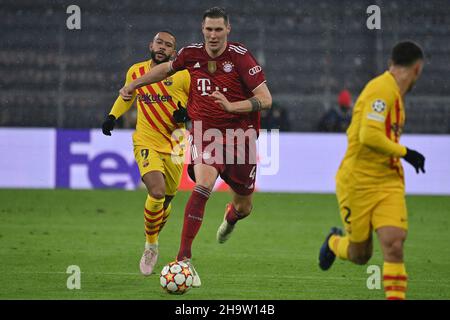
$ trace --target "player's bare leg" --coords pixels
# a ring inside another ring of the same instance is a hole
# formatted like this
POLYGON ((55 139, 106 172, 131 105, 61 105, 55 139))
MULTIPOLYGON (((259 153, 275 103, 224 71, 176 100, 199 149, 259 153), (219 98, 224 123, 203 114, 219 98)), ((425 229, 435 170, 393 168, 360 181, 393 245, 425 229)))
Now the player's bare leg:
POLYGON ((196 185, 199 185, 204 187, 211 191, 212 191, 213 188, 218 177, 218 172, 216 168, 212 166, 205 164, 200 163, 194 165, 194 172, 196 181, 196 185))
POLYGON ((148 191, 147 199, 145 204, 144 221, 145 226, 146 240, 143 254, 140 261, 140 270, 142 274, 147 276, 152 274, 154 268, 157 262, 159 252, 158 247, 158 236, 164 216, 165 190, 165 182, 163 174, 159 171, 152 171, 145 174, 142 179, 148 191))
POLYGON ((383 253, 384 260, 390 262, 403 262, 403 246, 407 236, 406 230, 396 227, 391 227, 388 226, 377 229, 377 233, 383 253))
POLYGON ((407 286, 407 275, 403 258, 403 248, 407 235, 407 231, 399 227, 385 226, 376 230, 377 232, 383 254, 384 261, 383 270, 383 280, 386 298, 390 300, 401 300, 406 298, 405 294, 407 286))
POLYGON ((180 247, 177 260, 185 261, 189 263, 193 272, 193 287, 199 287, 201 283, 199 276, 192 264, 191 260, 191 251, 192 243, 200 228, 202 223, 206 203, 214 186, 216 180, 218 176, 218 172, 216 168, 205 164, 195 164, 194 169, 196 184, 186 205, 185 211, 183 228, 180 247))
POLYGON ((227 204, 225 211, 224 219, 218 229, 216 236, 219 243, 223 243, 227 241, 230 237, 233 231, 238 220, 244 219, 246 217, 251 213, 252 207, 252 194, 244 196, 240 195, 233 191, 232 190, 233 196, 232 202, 227 204))
POLYGON ((366 265, 372 256, 373 250, 373 244, 372 235, 370 235, 369 239, 363 242, 358 243, 352 242, 350 241, 348 249, 348 260, 349 260, 354 263, 360 265, 366 265))

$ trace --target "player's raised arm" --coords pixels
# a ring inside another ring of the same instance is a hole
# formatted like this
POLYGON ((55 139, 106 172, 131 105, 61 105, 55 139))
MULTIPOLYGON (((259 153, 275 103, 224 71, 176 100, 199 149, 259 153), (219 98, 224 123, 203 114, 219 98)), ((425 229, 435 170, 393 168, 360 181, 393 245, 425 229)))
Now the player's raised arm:
POLYGON ((166 62, 155 66, 149 72, 138 78, 134 80, 130 83, 122 88, 119 92, 123 100, 128 101, 132 99, 135 90, 140 87, 161 81, 173 74, 174 72, 171 67, 171 62, 166 62))
POLYGON ((223 107, 225 111, 233 113, 244 113, 253 112, 270 109, 272 104, 272 97, 270 92, 265 82, 253 90, 254 96, 246 100, 239 101, 231 103, 227 99, 223 94, 218 91, 213 92, 211 95, 215 100, 215 102, 219 104, 223 107))
MULTIPOLYGON (((122 99, 119 95, 114 103, 114 105, 102 124, 102 131, 104 135, 111 136, 111 132, 115 126, 116 120, 129 110, 133 103, 136 96, 137 95, 133 92, 130 99, 126 100, 122 99)), ((125 86, 129 84, 132 80, 132 76, 133 67, 128 70, 126 77, 125 86)))

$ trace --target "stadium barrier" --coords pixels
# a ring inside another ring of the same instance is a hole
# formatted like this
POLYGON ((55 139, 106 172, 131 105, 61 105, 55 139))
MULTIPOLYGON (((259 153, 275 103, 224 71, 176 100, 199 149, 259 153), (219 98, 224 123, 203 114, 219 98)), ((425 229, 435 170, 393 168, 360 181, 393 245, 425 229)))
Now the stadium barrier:
MULTIPOLYGON (((100 130, 68 130, 36 128, 0 128, 0 188, 60 188, 83 189, 113 188, 133 190, 142 186, 132 150, 131 130, 115 130, 112 137, 105 137, 100 130)), ((335 189, 334 176, 346 149, 346 138, 344 134, 279 133, 279 136, 263 132, 258 141, 259 150, 256 189, 263 192, 282 192, 333 193, 335 189), (261 146, 262 142, 270 146, 261 146)), ((412 167, 404 163, 407 194, 425 194, 450 195, 450 135, 403 135, 402 143, 426 155, 426 175, 417 175, 412 167)), ((187 176, 185 168, 180 189, 185 190, 191 189, 193 184, 187 176)), ((220 179, 216 185, 216 190, 227 190, 226 186, 220 179)))

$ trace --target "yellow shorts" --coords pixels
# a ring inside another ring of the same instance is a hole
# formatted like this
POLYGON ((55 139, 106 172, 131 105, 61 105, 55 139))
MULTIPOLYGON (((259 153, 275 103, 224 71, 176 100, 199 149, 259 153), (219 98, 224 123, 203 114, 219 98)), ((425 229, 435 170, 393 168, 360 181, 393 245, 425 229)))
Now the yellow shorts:
POLYGON ((171 154, 162 153, 145 146, 138 146, 134 145, 134 151, 135 159, 138 165, 141 177, 142 177, 147 173, 151 171, 159 171, 165 176, 166 195, 174 196, 176 193, 180 183, 183 169, 183 163, 180 161, 177 163, 172 160, 171 154))
POLYGON ((383 192, 379 191, 361 191, 349 190, 338 183, 336 187, 336 191, 340 212, 341 218, 351 242, 357 243, 366 241, 370 236, 372 231, 384 226, 390 226, 397 227, 408 230, 407 212, 404 192, 402 189, 383 192))

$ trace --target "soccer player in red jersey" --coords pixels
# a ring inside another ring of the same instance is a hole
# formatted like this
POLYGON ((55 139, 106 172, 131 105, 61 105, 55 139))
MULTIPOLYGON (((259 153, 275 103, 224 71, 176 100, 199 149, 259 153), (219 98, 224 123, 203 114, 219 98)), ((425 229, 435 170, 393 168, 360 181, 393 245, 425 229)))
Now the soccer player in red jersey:
POLYGON ((187 111, 193 125, 191 132, 191 152, 192 162, 189 166, 189 174, 197 182, 186 205, 180 250, 177 257, 178 260, 190 260, 192 243, 201 225, 207 200, 219 175, 232 189, 232 201, 226 206, 225 217, 217 232, 217 239, 221 244, 228 239, 237 221, 248 216, 252 209, 252 194, 255 186, 256 162, 249 159, 256 158, 254 145, 260 128, 260 111, 271 107, 272 98, 266 83, 265 76, 261 67, 249 51, 241 44, 227 41, 231 28, 228 15, 223 8, 214 7, 204 12, 202 30, 204 37, 204 43, 194 44, 184 47, 173 61, 156 66, 152 70, 121 89, 120 94, 125 100, 130 99, 137 88, 159 81, 179 71, 187 69, 191 76, 191 85, 187 111), (212 141, 205 141, 203 134, 209 130, 221 133, 223 138, 214 140, 215 147, 212 152, 207 151, 212 141), (228 160, 230 152, 233 153, 232 161, 207 161, 218 156, 218 152, 228 160), (244 162, 239 156, 242 151, 246 152, 244 162), (221 151, 217 150, 217 145, 222 146, 221 151), (242 135, 246 136, 242 143, 242 135))

